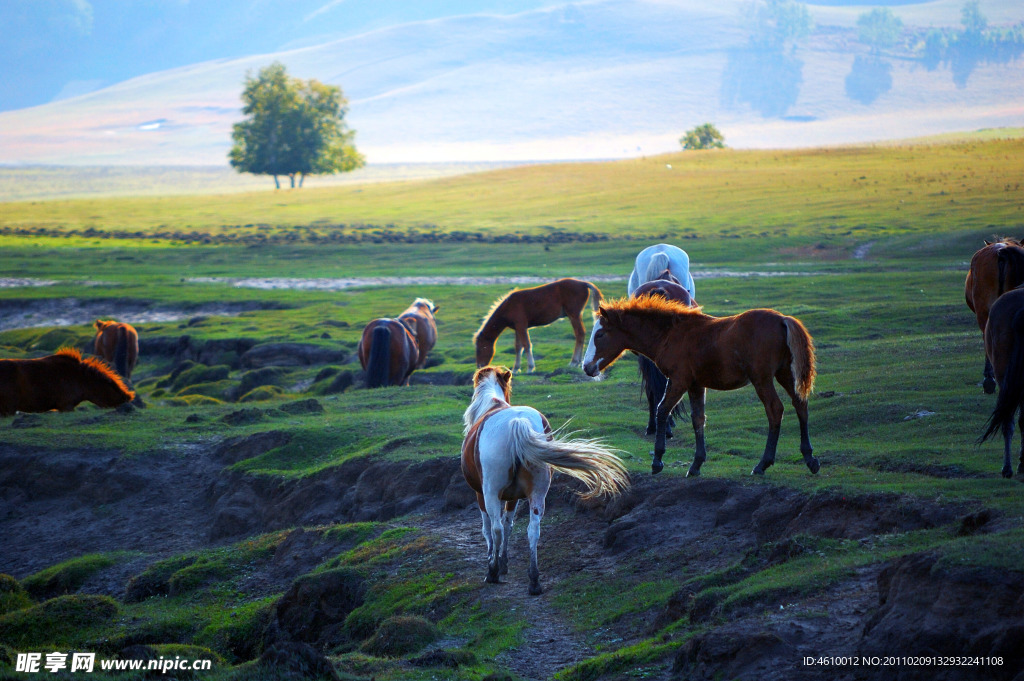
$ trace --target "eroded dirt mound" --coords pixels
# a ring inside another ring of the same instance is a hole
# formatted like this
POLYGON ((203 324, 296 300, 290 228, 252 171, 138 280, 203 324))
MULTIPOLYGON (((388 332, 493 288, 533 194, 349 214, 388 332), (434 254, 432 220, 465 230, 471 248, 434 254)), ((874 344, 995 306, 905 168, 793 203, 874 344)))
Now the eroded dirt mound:
MULTIPOLYGON (((1024 573, 944 567, 933 553, 912 554, 887 565, 869 561, 840 573, 831 583, 783 586, 730 601, 722 588, 749 578, 752 585, 775 566, 794 560, 816 561, 822 540, 868 546, 883 535, 944 526, 952 533, 981 532, 998 519, 993 512, 965 514, 963 509, 903 495, 809 495, 758 481, 640 475, 626 494, 605 502, 580 502, 575 484, 560 476, 550 492, 540 547, 541 582, 549 589, 567 580, 613 580, 637 573, 679 585, 667 603, 610 623, 599 633, 602 641, 635 641, 684 618, 704 629, 661 665, 658 678, 820 679, 821 669, 800 665, 804 656, 955 653, 1004 656, 1003 676, 968 675, 973 670, 901 670, 902 678, 1012 678, 1024 663, 1024 573), (693 580, 703 575, 719 575, 716 581, 693 580)), ((477 583, 486 573, 479 515, 455 457, 415 462, 357 458, 298 480, 248 476, 227 467, 288 443, 288 432, 268 431, 209 444, 128 458, 112 451, 79 449, 63 451, 0 444, 0 570, 20 578, 63 560, 96 551, 138 550, 146 556, 104 572, 103 581, 86 584, 80 591, 123 596, 127 578, 140 573, 145 563, 196 548, 221 545, 273 530, 402 517, 402 524, 417 525, 465 561, 445 567, 477 583)), ((246 594, 288 593, 278 604, 265 650, 281 644, 269 666, 317 664, 319 653, 345 636, 339 624, 359 601, 362 585, 332 571, 310 573, 341 549, 312 529, 291 531, 270 560, 243 583, 246 594), (310 644, 316 654, 288 661, 287 645, 310 644)), ((558 669, 597 654, 589 634, 572 629, 548 596, 528 597, 523 522, 516 525, 507 582, 482 588, 481 597, 525 613, 532 625, 522 636, 530 655, 507 655, 506 665, 524 679, 546 679, 558 669)), ((831 669, 833 679, 885 678, 886 669, 831 669)))
MULTIPOLYGON (((913 668, 900 678, 909 680, 936 681, 960 679, 1013 679, 1024 667, 1024 574, 993 569, 943 564, 938 554, 930 552, 903 557, 882 570, 878 577, 879 608, 866 624, 863 639, 858 651, 862 655, 883 657, 912 651, 914 655, 999 657, 1003 659, 1003 665, 952 668, 930 667, 913 668)), ((863 678, 885 678, 882 674, 868 675, 863 678)))

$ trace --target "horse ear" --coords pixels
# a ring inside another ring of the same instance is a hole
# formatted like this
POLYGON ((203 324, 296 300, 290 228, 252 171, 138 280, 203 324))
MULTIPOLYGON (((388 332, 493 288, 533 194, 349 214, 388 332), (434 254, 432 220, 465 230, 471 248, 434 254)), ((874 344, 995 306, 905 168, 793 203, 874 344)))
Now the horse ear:
POLYGON ((431 312, 434 313, 436 313, 439 309, 439 305, 433 305, 431 312))
POLYGON ((507 384, 511 381, 513 375, 512 371, 506 368, 501 375, 502 380, 507 384))

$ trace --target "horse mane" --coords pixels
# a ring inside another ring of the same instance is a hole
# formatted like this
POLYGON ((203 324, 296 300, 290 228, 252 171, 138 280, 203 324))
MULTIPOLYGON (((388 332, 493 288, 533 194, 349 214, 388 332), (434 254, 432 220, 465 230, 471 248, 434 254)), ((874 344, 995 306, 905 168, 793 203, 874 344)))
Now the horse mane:
POLYGON ((660 317, 675 317, 682 314, 689 315, 704 315, 702 306, 690 307, 681 302, 647 294, 634 298, 624 298, 608 301, 602 304, 601 309, 607 311, 626 313, 626 312, 637 313, 660 317))
POLYGON ((520 289, 516 288, 507 292, 494 301, 489 309, 483 318, 481 325, 473 336, 473 342, 475 343, 480 335, 486 327, 494 314, 498 309, 508 298, 512 294, 520 289))
POLYGON ((435 307, 434 303, 430 300, 422 297, 417 297, 413 302, 410 307, 414 307, 421 304, 426 306, 429 310, 433 311, 435 307))
POLYGON ((76 362, 84 369, 95 377, 105 379, 116 384, 124 393, 130 393, 131 391, 124 382, 121 376, 114 371, 108 364, 99 358, 91 357, 83 357, 80 351, 76 348, 64 346, 58 349, 54 356, 62 357, 66 357, 76 362))
POLYGON ((1014 246, 1024 247, 1024 242, 1012 237, 1005 236, 997 239, 997 240, 990 242, 986 242, 987 245, 1003 244, 1007 245, 1014 246))

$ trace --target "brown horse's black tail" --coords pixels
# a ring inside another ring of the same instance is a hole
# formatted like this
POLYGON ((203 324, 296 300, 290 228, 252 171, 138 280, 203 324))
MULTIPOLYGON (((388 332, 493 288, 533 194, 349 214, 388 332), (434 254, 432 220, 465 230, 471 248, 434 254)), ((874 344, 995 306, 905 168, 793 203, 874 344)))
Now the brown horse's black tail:
POLYGON ((1014 337, 1002 384, 1000 385, 996 405, 987 422, 987 427, 979 442, 983 442, 995 433, 1008 426, 1012 427, 1015 415, 1024 402, 1024 309, 1015 314, 1011 323, 1012 332, 1014 337))
POLYGON ((123 325, 116 328, 116 342, 114 356, 114 367, 118 374, 126 381, 130 380, 129 371, 129 345, 130 341, 127 330, 123 325))
POLYGON ((367 387, 372 388, 389 386, 391 351, 391 333, 386 325, 378 325, 372 332, 371 347, 367 363, 367 387))

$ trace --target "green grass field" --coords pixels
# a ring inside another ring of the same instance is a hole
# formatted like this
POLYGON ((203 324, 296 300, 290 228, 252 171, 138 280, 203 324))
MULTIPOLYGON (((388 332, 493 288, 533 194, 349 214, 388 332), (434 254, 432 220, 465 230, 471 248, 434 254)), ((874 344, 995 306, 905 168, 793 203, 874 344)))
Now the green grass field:
MULTIPOLYGON (((208 365, 175 366, 169 356, 143 354, 134 377, 147 409, 99 418, 96 408, 32 416, 28 429, 1 423, 6 443, 60 450, 83 443, 141 458, 164 456, 168 449, 278 428, 293 433, 289 444, 233 466, 247 476, 300 480, 362 456, 412 461, 457 456, 473 365, 472 335, 492 301, 511 287, 493 284, 360 287, 338 291, 245 288, 194 280, 200 277, 541 276, 621 275, 623 281, 600 284, 606 296, 622 296, 635 253, 652 241, 667 240, 688 250, 699 300, 708 314, 723 315, 766 306, 800 318, 815 338, 819 374, 810 408, 810 435, 823 469, 811 477, 799 458, 797 424, 788 403, 777 463, 762 481, 747 477, 765 444, 766 416, 752 389, 708 393, 706 477, 793 488, 809 494, 898 494, 972 511, 990 509, 1006 521, 998 534, 958 539, 942 529, 893 536, 874 549, 852 541, 824 542, 815 548, 829 560, 798 559, 756 574, 725 573, 701 587, 727 610, 804 582, 828 584, 860 566, 931 547, 952 559, 1021 570, 1020 520, 1024 515, 1021 481, 1000 479, 1001 445, 975 443, 995 400, 981 391, 982 337, 962 295, 967 263, 986 237, 1024 234, 1024 138, 1009 138, 826 150, 687 153, 630 161, 525 167, 422 182, 217 196, 61 200, 0 203, 0 271, 7 277, 53 280, 49 286, 0 288, 0 303, 10 310, 76 299, 105 307, 110 318, 128 304, 180 310, 181 320, 137 324, 145 343, 162 347, 187 334, 195 345, 231 339, 263 343, 302 342, 350 354, 367 320, 397 314, 417 295, 438 303, 439 341, 421 384, 406 388, 331 390, 336 376, 359 368, 343 361, 257 376, 228 351, 208 365), (225 429, 218 419, 245 406, 265 410, 261 421, 225 429), (288 415, 277 408, 310 396, 323 402, 323 415, 288 415), (203 305, 242 303, 252 308, 234 315, 195 314, 203 305)), ((35 616, 33 645, 78 645, 113 633, 130 616, 167 643, 204 646, 236 664, 247 661, 228 640, 258 626, 274 599, 238 591, 246 559, 258 565, 281 535, 266 535, 234 563, 212 549, 188 563, 207 565, 211 577, 165 600, 103 606, 79 638, 48 632, 43 603, 0 616, 0 644, 10 618, 35 616), (228 623, 218 611, 228 601, 242 614, 228 623)), ((538 372, 514 379, 514 402, 535 405, 557 426, 566 421, 624 451, 631 473, 649 475, 650 440, 633 360, 624 357, 600 383, 566 368, 573 343, 565 320, 532 332, 538 372)), ((452 614, 438 622, 443 634, 475 653, 477 662, 453 678, 479 678, 503 668, 494 656, 519 644, 522 620, 495 620, 468 596, 478 587, 441 574, 422 583, 417 530, 377 538, 358 536, 365 551, 340 556, 338 565, 380 574, 383 582, 363 613, 374 625, 393 613, 431 613, 443 602, 452 614)), ((626 566, 615 588, 629 603, 576 612, 579 599, 604 600, 592 585, 567 581, 551 597, 567 618, 586 630, 664 605, 672 592, 667 583, 630 573, 626 566)), ((592 678, 663 659, 701 627, 682 622, 649 639, 601 643, 603 654, 563 672, 563 678, 592 678)), ((68 343, 84 347, 93 335, 89 324, 0 331, 0 355, 35 357, 68 343)), ((339 650, 357 678, 427 678, 362 651, 339 650)), ((684 418, 667 450, 665 476, 683 476, 691 456, 692 434, 684 418)), ((495 363, 512 364, 512 336, 500 338, 495 363)))

